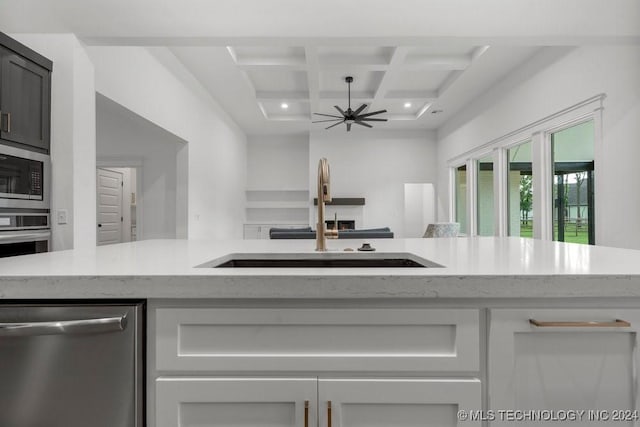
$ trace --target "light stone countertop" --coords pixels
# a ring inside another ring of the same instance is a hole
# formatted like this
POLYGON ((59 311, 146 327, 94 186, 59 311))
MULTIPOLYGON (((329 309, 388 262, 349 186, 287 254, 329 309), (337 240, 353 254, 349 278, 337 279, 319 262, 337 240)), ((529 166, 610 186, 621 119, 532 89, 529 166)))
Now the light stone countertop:
MULTIPOLYGON (((514 238, 475 237, 470 238, 400 239, 368 240, 377 250, 375 257, 387 253, 407 253, 445 266, 441 268, 273 268, 235 269, 195 268, 197 266, 233 253, 306 254, 314 254, 315 240, 244 240, 222 241, 178 240, 153 240, 0 259, 0 299, 120 298, 220 298, 224 299, 265 298, 328 299, 339 298, 493 298, 588 297, 640 297, 640 251, 514 238)), ((356 248, 362 244, 360 240, 329 240, 330 256, 339 256, 346 247, 356 248)))

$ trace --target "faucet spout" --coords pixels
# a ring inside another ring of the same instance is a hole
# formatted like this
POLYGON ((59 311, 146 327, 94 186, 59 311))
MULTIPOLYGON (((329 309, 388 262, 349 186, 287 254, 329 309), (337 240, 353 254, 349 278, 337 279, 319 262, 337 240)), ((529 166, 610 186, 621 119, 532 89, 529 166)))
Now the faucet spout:
POLYGON ((326 224, 324 219, 325 213, 325 202, 331 202, 330 187, 330 174, 328 162, 326 158, 321 158, 318 165, 318 181, 317 185, 318 195, 318 205, 318 221, 316 229, 316 251, 326 251, 326 238, 338 238, 338 233, 337 229, 333 230, 329 230, 325 229, 326 224))

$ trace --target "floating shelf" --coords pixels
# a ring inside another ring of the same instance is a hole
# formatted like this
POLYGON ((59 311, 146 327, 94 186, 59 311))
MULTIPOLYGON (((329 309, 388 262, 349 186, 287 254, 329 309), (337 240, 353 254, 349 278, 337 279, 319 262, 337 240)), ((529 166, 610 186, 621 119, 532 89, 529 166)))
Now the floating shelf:
POLYGON ((246 201, 246 209, 283 209, 287 208, 292 209, 308 209, 308 202, 286 201, 246 201))
MULTIPOLYGON (((326 202, 325 205, 330 206, 328 205, 341 206, 361 206, 365 205, 365 198, 340 198, 334 197, 331 202, 326 202)), ((318 202, 318 198, 314 198, 314 206, 317 206, 318 202)))

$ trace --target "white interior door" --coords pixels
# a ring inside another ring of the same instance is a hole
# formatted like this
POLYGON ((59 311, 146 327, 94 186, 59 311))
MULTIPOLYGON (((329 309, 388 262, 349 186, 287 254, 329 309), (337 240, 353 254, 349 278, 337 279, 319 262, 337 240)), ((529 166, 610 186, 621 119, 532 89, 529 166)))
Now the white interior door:
POLYGON ((122 242, 122 205, 123 175, 119 172, 99 168, 97 171, 97 245, 102 245, 118 243, 122 242))

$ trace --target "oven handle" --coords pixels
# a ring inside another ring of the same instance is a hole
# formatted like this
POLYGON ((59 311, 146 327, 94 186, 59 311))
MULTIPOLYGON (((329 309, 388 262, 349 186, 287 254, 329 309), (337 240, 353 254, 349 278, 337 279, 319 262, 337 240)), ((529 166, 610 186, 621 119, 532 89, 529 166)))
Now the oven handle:
POLYGON ((123 331, 127 325, 127 314, 121 316, 113 317, 90 319, 58 321, 32 322, 24 323, 0 323, 0 337, 19 336, 56 335, 82 334, 123 331))
POLYGON ((0 244, 5 243, 16 243, 32 241, 48 240, 51 235, 50 231, 45 231, 43 232, 24 232, 4 233, 0 233, 0 244))

